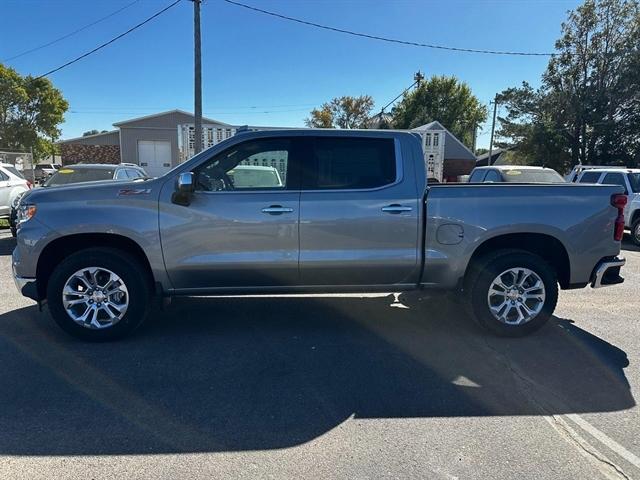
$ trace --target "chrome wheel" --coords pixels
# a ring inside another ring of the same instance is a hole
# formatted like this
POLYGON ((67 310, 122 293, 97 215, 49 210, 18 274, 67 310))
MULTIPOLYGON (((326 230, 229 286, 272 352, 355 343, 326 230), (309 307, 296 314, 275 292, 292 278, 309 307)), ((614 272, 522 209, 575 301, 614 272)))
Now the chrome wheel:
POLYGON ((640 244, 640 222, 638 222, 637 224, 636 222, 635 228, 633 232, 633 236, 636 238, 634 238, 637 243, 640 244))
POLYGON ((82 326, 91 329, 101 329, 113 326, 123 318, 129 305, 129 297, 126 285, 118 275, 107 269, 99 267, 87 267, 77 271, 68 278, 64 285, 62 293, 62 300, 65 311, 73 321, 82 326))
POLYGON ((521 325, 530 321, 540 313, 545 303, 545 289, 543 281, 538 274, 528 268, 512 268, 503 272, 494 279, 490 286, 487 297, 489 308, 493 316, 499 321, 508 325, 521 325))

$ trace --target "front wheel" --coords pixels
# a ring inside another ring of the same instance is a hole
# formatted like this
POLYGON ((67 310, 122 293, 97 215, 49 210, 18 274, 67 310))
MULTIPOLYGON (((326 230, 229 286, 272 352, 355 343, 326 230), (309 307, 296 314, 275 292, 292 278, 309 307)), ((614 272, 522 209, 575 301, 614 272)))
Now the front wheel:
POLYGON ((502 250, 483 258, 474 265, 467 281, 466 286, 473 315, 480 325, 500 336, 515 337, 527 335, 539 329, 549 320, 556 306, 558 297, 558 285, 555 271, 546 261, 537 255, 522 250, 502 250))
POLYGON ((80 251, 66 258, 54 270, 47 285, 47 301, 52 317, 63 330, 75 337, 89 341, 105 341, 120 338, 128 334, 142 323, 147 313, 150 294, 149 281, 138 261, 121 250, 102 248, 93 248, 80 251))

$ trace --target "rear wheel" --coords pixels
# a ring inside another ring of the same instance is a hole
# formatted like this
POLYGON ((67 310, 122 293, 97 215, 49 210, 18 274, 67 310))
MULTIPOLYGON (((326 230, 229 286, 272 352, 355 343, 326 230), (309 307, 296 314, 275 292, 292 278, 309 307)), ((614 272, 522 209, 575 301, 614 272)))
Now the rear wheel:
POLYGON ((135 258, 119 250, 104 248, 96 248, 81 251, 63 260, 54 270, 49 280, 47 290, 47 301, 51 314, 58 325, 69 334, 81 339, 91 341, 102 341, 113 340, 125 336, 141 324, 146 316, 149 303, 150 291, 148 278, 143 269, 135 258))
POLYGON ((555 271, 545 260, 534 254, 519 250, 502 250, 480 259, 473 267, 466 284, 473 316, 484 327, 498 335, 514 337, 527 335, 541 328, 553 314, 558 299, 558 285, 555 271))
POLYGON ((631 226, 631 237, 633 242, 636 246, 640 246, 640 215, 638 215, 636 219, 633 222, 631 226))

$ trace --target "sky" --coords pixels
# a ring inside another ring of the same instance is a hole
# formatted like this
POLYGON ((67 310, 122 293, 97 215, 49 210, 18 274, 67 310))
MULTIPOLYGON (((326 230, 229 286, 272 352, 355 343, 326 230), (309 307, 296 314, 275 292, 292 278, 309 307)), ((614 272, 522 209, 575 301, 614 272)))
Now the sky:
MULTIPOLYGON (((527 81, 536 87, 548 62, 548 57, 523 57, 462 53, 386 43, 318 29, 267 16, 217 0, 204 0, 202 7, 202 47, 203 115, 227 123, 272 126, 302 126, 310 110, 339 95, 371 95, 376 103, 376 111, 413 83, 413 74, 420 69, 425 75, 452 75, 467 83, 481 102, 488 106, 495 93, 527 81)), ((193 112, 193 2, 184 0, 149 23, 94 54, 48 77, 71 104, 61 128, 63 138, 72 138, 92 129, 111 130, 112 123, 176 108, 193 112)), ((477 49, 551 52, 567 12, 581 3, 576 0, 239 0, 246 4, 333 27, 416 42, 477 49)), ((174 1, 165 0, 125 0, 0 0, 0 61, 24 75, 40 75, 76 57, 123 32, 174 1), (15 59, 7 59, 83 27, 126 6, 124 10, 64 40, 15 59)), ((479 132, 477 147, 488 147, 491 127, 488 120, 479 132)))

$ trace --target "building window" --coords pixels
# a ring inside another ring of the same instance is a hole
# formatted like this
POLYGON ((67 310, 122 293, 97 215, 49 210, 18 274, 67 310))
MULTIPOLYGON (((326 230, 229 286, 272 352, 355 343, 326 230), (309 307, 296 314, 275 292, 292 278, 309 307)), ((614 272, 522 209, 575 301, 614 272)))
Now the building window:
POLYGON ((431 134, 429 133, 428 132, 425 136, 425 146, 427 146, 427 147, 431 146, 431 134))
POLYGON ((436 147, 439 145, 439 135, 438 133, 434 133, 433 136, 433 146, 436 147))

